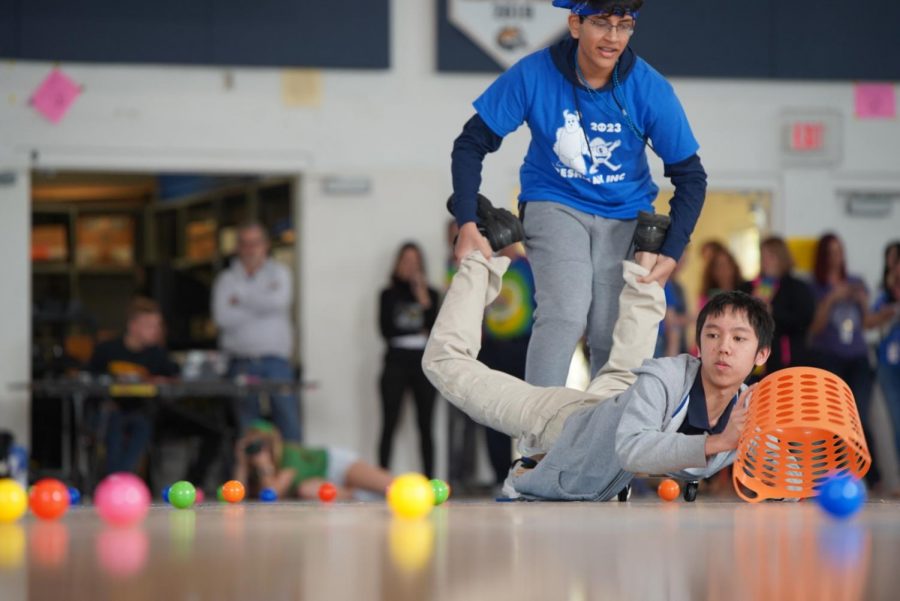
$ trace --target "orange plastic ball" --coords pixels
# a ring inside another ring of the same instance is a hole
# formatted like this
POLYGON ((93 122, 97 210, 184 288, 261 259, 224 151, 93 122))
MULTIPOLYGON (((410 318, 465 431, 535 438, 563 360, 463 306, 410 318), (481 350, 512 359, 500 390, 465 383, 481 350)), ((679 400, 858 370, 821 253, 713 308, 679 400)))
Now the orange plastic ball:
POLYGON ((222 487, 222 496, 224 500, 230 503, 238 503, 243 500, 245 493, 245 488, 243 484, 236 480, 232 480, 225 483, 222 487))
POLYGON ((660 498, 668 502, 675 500, 679 496, 681 491, 678 483, 671 479, 665 479, 660 483, 657 491, 660 498))
POLYGON ((318 496, 321 501, 327 503, 333 501, 336 497, 338 492, 336 487, 331 483, 325 481, 320 487, 318 491, 318 496))

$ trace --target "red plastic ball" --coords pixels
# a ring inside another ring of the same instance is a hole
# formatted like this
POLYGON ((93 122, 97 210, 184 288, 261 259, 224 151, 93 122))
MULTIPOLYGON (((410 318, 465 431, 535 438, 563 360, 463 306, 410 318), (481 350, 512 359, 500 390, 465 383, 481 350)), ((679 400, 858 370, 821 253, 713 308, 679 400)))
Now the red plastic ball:
POLYGON ((318 492, 319 499, 323 502, 327 503, 332 501, 336 498, 337 494, 337 488, 333 484, 326 482, 321 485, 318 492))
POLYGON ((243 500, 245 493, 245 489, 243 484, 236 480, 232 480, 225 483, 222 488, 222 495, 225 501, 232 503, 237 503, 243 500))
POLYGON ((31 488, 29 496, 29 506, 31 510, 37 517, 47 520, 54 520, 65 514, 70 504, 70 498, 68 487, 59 480, 48 478, 37 481, 31 488))
POLYGON ((671 479, 665 479, 660 483, 657 491, 660 498, 666 501, 674 501, 680 494, 680 487, 678 483, 671 479))

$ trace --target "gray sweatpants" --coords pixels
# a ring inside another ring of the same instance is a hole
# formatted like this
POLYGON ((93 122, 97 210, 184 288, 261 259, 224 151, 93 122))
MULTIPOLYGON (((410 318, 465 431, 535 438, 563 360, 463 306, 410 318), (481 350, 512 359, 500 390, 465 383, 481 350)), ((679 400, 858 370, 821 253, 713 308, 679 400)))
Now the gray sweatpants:
POLYGON ((609 358, 613 329, 618 313, 618 299, 623 285, 622 262, 630 253, 636 220, 620 221, 587 214, 556 202, 525 202, 523 222, 527 255, 534 274, 536 303, 535 322, 528 350, 525 381, 537 386, 564 386, 574 350, 579 340, 586 334, 590 353, 591 377, 596 375, 609 358))
POLYGON ((484 309, 498 296, 509 259, 502 257, 486 259, 476 250, 462 261, 443 302, 424 353, 423 368, 427 377, 443 396, 479 423, 520 439, 528 448, 546 452, 561 433, 566 419, 575 411, 618 395, 637 379, 632 370, 640 366, 644 359, 652 357, 660 321, 665 313, 665 301, 662 287, 656 282, 645 284, 637 281, 647 270, 632 262, 624 262, 624 277, 627 283, 617 303, 621 306, 621 315, 615 324, 613 334, 614 344, 609 359, 584 392, 563 387, 536 387, 505 373, 493 370, 476 360, 481 344, 484 309))

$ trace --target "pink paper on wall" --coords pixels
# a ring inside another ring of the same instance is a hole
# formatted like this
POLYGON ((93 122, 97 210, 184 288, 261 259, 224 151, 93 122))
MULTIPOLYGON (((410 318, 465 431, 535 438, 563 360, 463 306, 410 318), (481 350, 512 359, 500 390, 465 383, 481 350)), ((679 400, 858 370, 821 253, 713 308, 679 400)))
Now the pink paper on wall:
POLYGON ((860 83, 855 86, 854 94, 855 98, 855 113, 858 118, 865 119, 888 119, 896 117, 896 101, 894 85, 890 83, 860 83))
POLYGON ((58 123, 67 112, 81 91, 81 87, 59 69, 54 69, 43 81, 31 98, 31 104, 36 110, 53 123, 58 123))

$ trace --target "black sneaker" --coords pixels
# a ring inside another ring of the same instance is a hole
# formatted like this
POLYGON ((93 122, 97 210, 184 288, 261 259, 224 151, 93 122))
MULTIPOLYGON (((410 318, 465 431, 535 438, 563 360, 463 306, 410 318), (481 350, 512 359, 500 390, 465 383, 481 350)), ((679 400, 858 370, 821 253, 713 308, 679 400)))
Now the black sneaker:
POLYGON ((696 499, 699 486, 699 481, 690 481, 686 483, 684 491, 683 497, 686 502, 694 502, 696 499))
MULTIPOLYGON (((477 202, 478 231, 488 240, 491 247, 495 252, 524 239, 524 230, 520 220, 507 209, 494 207, 490 201, 484 196, 478 193, 477 202)), ((452 194, 447 200, 447 210, 453 215, 452 207, 454 198, 452 194)))
POLYGON ((670 224, 670 216, 657 214, 641 211, 638 216, 637 223, 633 238, 634 242, 635 252, 646 252, 657 253, 662 246, 666 238, 666 233, 670 224))

